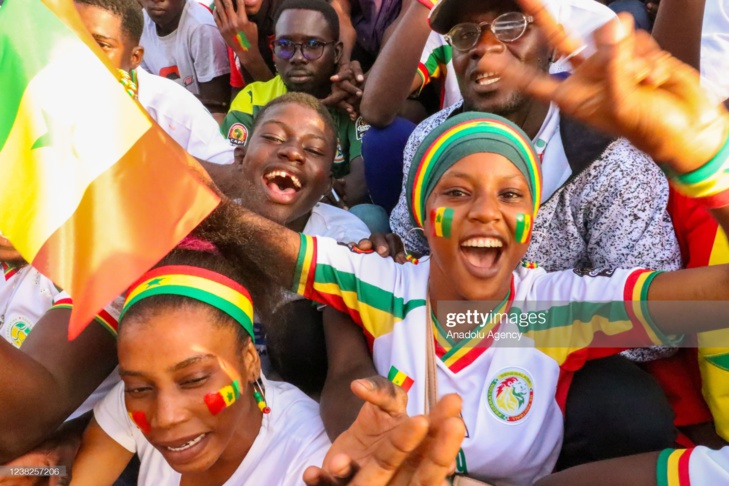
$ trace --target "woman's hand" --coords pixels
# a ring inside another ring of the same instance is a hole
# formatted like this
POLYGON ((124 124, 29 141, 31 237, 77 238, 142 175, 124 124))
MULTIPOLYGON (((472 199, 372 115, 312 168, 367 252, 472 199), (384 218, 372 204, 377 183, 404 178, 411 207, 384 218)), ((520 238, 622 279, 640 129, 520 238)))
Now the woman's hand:
POLYGON ((460 417, 461 399, 456 395, 448 395, 442 398, 427 416, 408 417, 406 413, 407 395, 403 390, 381 376, 353 382, 352 391, 366 402, 353 425, 335 440, 327 455, 321 468, 309 467, 304 474, 304 482, 310 486, 335 485, 406 485, 410 484, 441 485, 455 469, 455 459, 465 435, 465 427, 460 417))

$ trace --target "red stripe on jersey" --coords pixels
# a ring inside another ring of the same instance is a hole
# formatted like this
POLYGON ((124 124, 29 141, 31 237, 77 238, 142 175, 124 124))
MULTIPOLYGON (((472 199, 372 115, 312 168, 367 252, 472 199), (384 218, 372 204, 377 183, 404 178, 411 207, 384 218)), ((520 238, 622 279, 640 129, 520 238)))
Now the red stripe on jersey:
POLYGON ((690 458, 694 450, 695 449, 688 449, 679 457, 678 464, 678 470, 679 486, 690 486, 691 484, 690 476, 689 471, 689 466, 690 458))

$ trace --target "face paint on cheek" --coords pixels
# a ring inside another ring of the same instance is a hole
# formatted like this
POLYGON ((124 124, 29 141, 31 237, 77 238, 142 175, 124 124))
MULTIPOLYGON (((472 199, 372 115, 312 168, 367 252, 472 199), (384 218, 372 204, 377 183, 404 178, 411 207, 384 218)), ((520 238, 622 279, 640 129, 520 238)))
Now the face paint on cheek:
POLYGON ((216 392, 205 395, 204 400, 209 410, 213 415, 217 415, 226 408, 231 406, 239 398, 241 393, 239 380, 234 380, 231 385, 227 385, 216 392))
POLYGON ((431 210, 430 216, 432 221, 434 236, 439 237, 449 238, 451 235, 452 223, 454 215, 454 211, 452 208, 440 207, 439 208, 431 210))
POLYGON ((146 417, 145 412, 139 411, 135 411, 133 412, 129 412, 129 415, 132 420, 142 432, 142 433, 146 435, 150 433, 151 427, 146 417))
POLYGON ((517 243, 526 243, 528 240, 531 233, 532 225, 532 220, 531 215, 524 213, 519 213, 516 218, 515 238, 517 243))

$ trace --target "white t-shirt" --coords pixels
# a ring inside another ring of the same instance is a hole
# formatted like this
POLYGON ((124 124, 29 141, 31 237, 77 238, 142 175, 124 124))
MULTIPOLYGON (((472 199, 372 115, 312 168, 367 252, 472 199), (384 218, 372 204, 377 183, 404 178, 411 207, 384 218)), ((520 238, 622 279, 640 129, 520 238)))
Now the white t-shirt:
POLYGON ((53 299, 60 292, 51 281, 30 265, 25 265, 21 267, 13 267, 3 262, 2 267, 4 275, 0 280, 0 332, 2 337, 19 349, 26 338, 37 322, 53 304, 53 299))
POLYGON ((208 111, 194 95, 171 80, 152 74, 138 67, 137 71, 138 89, 138 99, 140 103, 154 120, 180 145, 194 157, 214 163, 223 164, 231 164, 234 159, 234 148, 220 132, 219 125, 208 111))
MULTIPOLYGON (((3 338, 19 349, 23 342, 44 314, 52 308, 72 308, 72 301, 66 292, 59 290, 51 281, 32 266, 12 267, 3 261, 2 266, 3 274, 0 278, 0 318, 3 322, 0 329, 3 338)), ((67 420, 75 418, 91 410, 119 380, 118 374, 115 369, 67 420)), ((107 327, 115 328, 123 303, 123 299, 116 299, 97 314, 95 320, 107 327)))
POLYGON ((705 5, 702 34, 700 68, 701 66, 702 85, 707 88, 722 101, 729 98, 729 0, 708 0, 705 5))
POLYGON ((140 43, 145 49, 142 67, 152 73, 173 80, 196 95, 200 94, 199 83, 209 82, 216 77, 230 73, 230 66, 226 45, 209 10, 193 0, 187 0, 177 30, 161 38, 157 33, 154 21, 144 12, 145 25, 140 43))
POLYGON ((353 214, 337 207, 328 204, 318 203, 314 207, 310 217, 303 231, 304 234, 315 236, 324 236, 335 239, 338 241, 347 243, 352 242, 356 243, 365 238, 369 238, 371 234, 365 223, 353 214))
MULTIPOLYGON (((224 486, 234 486, 247 484, 273 486, 303 485, 302 474, 309 465, 321 465, 324 457, 331 444, 325 432, 317 404, 302 392, 290 384, 264 380, 266 401, 272 412, 264 417, 260 430, 252 446, 243 461, 230 478, 225 482, 224 486)), ((95 419, 109 436, 127 450, 137 453, 141 462, 138 484, 142 486, 178 486, 182 476, 172 469, 158 450, 148 442, 142 433, 129 417, 124 400, 124 384, 120 382, 94 410, 95 419)))

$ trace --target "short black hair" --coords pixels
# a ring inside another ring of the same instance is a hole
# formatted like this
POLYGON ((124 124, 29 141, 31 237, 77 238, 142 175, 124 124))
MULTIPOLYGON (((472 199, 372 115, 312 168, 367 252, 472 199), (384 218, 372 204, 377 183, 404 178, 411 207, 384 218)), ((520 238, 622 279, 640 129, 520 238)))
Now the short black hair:
POLYGON ((331 138, 330 140, 336 152, 337 134, 337 129, 331 114, 321 101, 311 95, 301 92, 288 92, 272 100, 263 107, 255 116, 252 133, 254 132, 259 122, 265 115, 265 113, 273 107, 279 105, 293 103, 311 109, 316 112, 324 122, 327 128, 330 132, 331 138))
POLYGON ((320 12, 324 17, 334 37, 334 41, 339 41, 340 35, 340 28, 339 19, 335 10, 326 0, 284 0, 277 11, 274 18, 274 26, 276 26, 282 13, 287 10, 308 10, 320 12))
POLYGON ((144 25, 143 9, 137 0, 75 0, 76 3, 99 7, 112 13, 122 18, 122 27, 123 33, 129 37, 135 45, 139 45, 143 31, 144 25))

